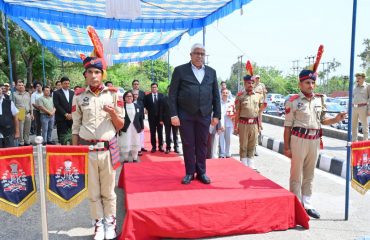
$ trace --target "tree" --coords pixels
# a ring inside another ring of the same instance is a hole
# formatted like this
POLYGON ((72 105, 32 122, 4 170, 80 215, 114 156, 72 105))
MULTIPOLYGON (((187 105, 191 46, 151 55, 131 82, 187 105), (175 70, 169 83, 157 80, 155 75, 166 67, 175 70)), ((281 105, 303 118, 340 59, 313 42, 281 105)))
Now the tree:
POLYGON ((365 47, 364 51, 361 54, 357 55, 361 58, 362 62, 361 66, 362 66, 364 70, 367 74, 368 75, 370 75, 370 39, 364 39, 363 44, 365 47))
MULTIPOLYGON (((151 79, 152 82, 163 82, 168 81, 168 63, 160 59, 156 59, 158 60, 148 61, 144 61, 142 64, 145 73, 148 79, 151 79)), ((170 66, 170 72, 172 72, 172 68, 170 66)))
MULTIPOLYGON (((29 86, 33 83, 33 71, 36 70, 36 71, 41 69, 41 73, 42 73, 42 66, 40 69, 41 55, 41 46, 16 24, 9 20, 8 22, 10 43, 10 54, 12 62, 12 75, 14 81, 21 78, 26 78, 26 85, 29 86), (35 67, 32 65, 37 61, 39 66, 35 67)), ((0 28, 0 69, 8 80, 10 78, 8 58, 6 36, 4 28, 0 28)), ((54 65, 53 65, 56 61, 55 57, 50 54, 45 54, 46 71, 46 75, 51 76, 53 73, 54 65)), ((37 78, 42 79, 42 75, 39 71, 37 78)), ((3 25, 2 19, 0 19, 0 25, 3 25)))

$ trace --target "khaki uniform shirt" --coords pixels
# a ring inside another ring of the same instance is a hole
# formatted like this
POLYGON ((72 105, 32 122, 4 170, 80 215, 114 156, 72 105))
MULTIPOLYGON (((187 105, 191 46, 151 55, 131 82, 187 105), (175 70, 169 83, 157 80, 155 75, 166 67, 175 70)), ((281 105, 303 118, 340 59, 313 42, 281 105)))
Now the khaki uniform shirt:
POLYGON ((26 91, 25 91, 22 93, 21 93, 17 91, 15 92, 14 93, 14 102, 17 109, 24 108, 25 110, 25 114, 30 113, 31 109, 31 99, 30 94, 26 91))
POLYGON ((266 102, 266 95, 267 91, 265 85, 263 83, 259 82, 259 84, 254 87, 254 92, 255 92, 262 95, 263 97, 263 101, 266 102))
POLYGON ((357 104, 366 103, 368 104, 368 108, 369 110, 370 98, 370 84, 364 82, 362 86, 361 86, 356 83, 356 84, 353 90, 353 104, 357 104))
POLYGON ((326 110, 325 101, 324 97, 320 95, 316 95, 309 100, 306 98, 302 92, 298 94, 293 96, 286 102, 285 109, 285 121, 284 126, 289 127, 300 127, 308 129, 320 129, 322 121, 325 119, 325 114, 326 110))
POLYGON ((250 96, 248 93, 244 92, 238 96, 236 97, 235 104, 236 111, 240 110, 240 112, 239 117, 250 118, 257 118, 260 107, 260 104, 263 104, 263 97, 259 94, 254 93, 254 91, 250 96))
POLYGON ((82 93, 74 95, 72 106, 72 119, 73 117, 72 133, 86 140, 99 140, 110 141, 116 134, 116 130, 114 126, 109 113, 103 110, 104 105, 109 105, 114 106, 116 113, 123 119, 125 115, 123 108, 123 100, 119 98, 116 91, 111 91, 107 86, 97 95, 91 91, 88 86, 82 93))

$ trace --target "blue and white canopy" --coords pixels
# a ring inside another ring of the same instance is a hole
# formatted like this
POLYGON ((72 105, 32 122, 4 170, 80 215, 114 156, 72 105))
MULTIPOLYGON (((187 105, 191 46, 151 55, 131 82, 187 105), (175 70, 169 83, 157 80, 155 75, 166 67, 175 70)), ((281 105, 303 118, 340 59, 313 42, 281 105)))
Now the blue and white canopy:
MULTIPOLYGON (((117 30, 96 30, 102 41, 105 39, 113 39, 117 42, 119 50, 119 54, 115 54, 113 58, 115 63, 134 61, 141 61, 155 59, 163 55, 169 49, 175 46, 179 43, 182 36, 188 30, 177 30, 162 32, 144 32, 117 30)), ((11 19, 59 58, 64 61, 68 61, 77 62, 81 61, 79 55, 81 53, 88 55, 92 52, 93 48, 91 41, 87 33, 86 28, 68 27, 64 27, 62 24, 58 25, 15 18, 11 19)))
POLYGON ((106 17, 106 11, 105 9, 107 0, 89 0, 85 1, 79 0, 0 0, 0 10, 10 16, 32 20, 41 21, 57 25, 62 23, 66 26, 73 27, 85 27, 89 25, 93 26, 97 29, 141 30, 142 31, 163 31, 183 29, 193 30, 202 28, 240 8, 252 0, 140 0, 141 14, 136 20, 110 18, 106 17))
POLYGON ((112 56, 114 63, 155 59, 164 54, 169 49, 177 45, 185 33, 192 35, 199 31, 205 26, 210 24, 216 20, 225 16, 240 8, 252 0, 120 0, 90 0, 86 1, 78 0, 0 0, 0 10, 6 14, 23 29, 44 46, 62 60, 78 62, 80 53, 90 53, 93 48, 85 27, 89 25, 94 27, 101 38, 116 39, 119 49, 119 53, 112 56), (122 5, 124 1, 136 1, 140 8, 140 15, 134 19, 130 19, 107 17, 106 4, 113 1, 118 1, 122 5))

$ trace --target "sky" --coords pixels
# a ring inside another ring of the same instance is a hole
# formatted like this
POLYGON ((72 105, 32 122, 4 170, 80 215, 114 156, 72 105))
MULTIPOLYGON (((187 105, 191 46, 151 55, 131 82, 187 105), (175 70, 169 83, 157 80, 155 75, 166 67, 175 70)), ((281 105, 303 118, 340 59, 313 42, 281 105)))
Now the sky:
MULTIPOLYGON (((272 66, 282 70, 284 74, 292 74, 293 60, 299 60, 299 65, 302 69, 308 61, 305 57, 315 55, 320 44, 324 44, 324 52, 321 62, 329 62, 334 58, 342 64, 332 75, 349 75, 350 65, 352 18, 353 1, 349 0, 254 0, 243 6, 243 14, 238 10, 206 27, 205 48, 208 55, 208 65, 214 68, 217 72, 218 76, 225 80, 229 77, 232 64, 238 62, 238 56, 243 55, 243 62, 250 60, 261 66, 272 66)), ((362 71, 361 60, 358 56, 364 49, 363 40, 370 37, 370 0, 358 0, 357 11, 355 72, 362 71)), ((191 47, 194 43, 202 43, 204 33, 200 32, 193 36, 184 35, 179 45, 170 50, 170 65, 175 66, 188 62, 190 58, 189 54, 191 47)))

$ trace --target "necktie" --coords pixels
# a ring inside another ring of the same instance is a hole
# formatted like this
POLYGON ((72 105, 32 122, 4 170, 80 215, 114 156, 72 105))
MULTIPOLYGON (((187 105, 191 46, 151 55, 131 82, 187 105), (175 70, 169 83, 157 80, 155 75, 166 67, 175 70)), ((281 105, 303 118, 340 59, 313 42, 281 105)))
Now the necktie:
POLYGON ((157 94, 155 94, 154 97, 154 102, 157 103, 157 94))

